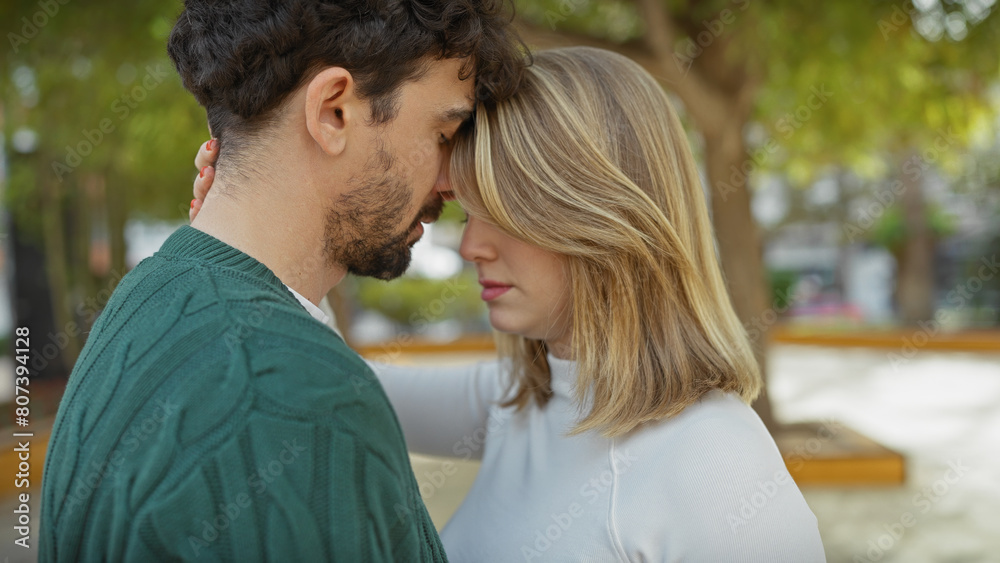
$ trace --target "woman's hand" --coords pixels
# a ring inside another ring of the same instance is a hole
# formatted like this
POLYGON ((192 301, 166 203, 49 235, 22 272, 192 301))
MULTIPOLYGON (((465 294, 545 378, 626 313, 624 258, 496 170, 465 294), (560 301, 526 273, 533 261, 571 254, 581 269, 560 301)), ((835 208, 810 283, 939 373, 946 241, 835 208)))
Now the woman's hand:
POLYGON ((218 148, 219 144, 216 139, 212 139, 202 144, 197 154, 194 162, 199 171, 198 177, 194 180, 193 189, 194 198, 191 202, 191 207, 189 213, 189 218, 192 222, 197 215, 201 208, 205 198, 211 188, 215 175, 214 165, 218 157, 218 148))

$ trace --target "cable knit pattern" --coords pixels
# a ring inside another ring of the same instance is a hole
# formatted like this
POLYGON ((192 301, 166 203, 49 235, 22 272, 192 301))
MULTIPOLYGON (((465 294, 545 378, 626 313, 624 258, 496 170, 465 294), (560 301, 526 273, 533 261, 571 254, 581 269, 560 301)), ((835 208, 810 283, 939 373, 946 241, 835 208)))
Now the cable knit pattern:
POLYGON ((446 561, 441 544, 419 495, 399 424, 379 383, 365 364, 335 333, 314 320, 268 268, 251 257, 192 227, 182 227, 153 255, 124 277, 95 326, 70 378, 52 433, 44 475, 40 561, 446 561))

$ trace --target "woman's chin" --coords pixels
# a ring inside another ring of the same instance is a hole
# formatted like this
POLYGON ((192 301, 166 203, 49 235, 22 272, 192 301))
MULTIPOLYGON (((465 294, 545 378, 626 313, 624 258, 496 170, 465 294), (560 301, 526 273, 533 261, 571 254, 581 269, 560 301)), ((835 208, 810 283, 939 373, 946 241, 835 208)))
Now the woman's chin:
POLYGON ((534 326, 528 326, 523 322, 519 322, 515 319, 508 318, 491 310, 490 315, 490 323, 493 329, 499 332, 506 334, 521 336, 525 338, 536 340, 544 340, 546 334, 544 330, 534 326))
POLYGON ((491 308, 489 317, 492 328, 497 331, 506 334, 523 335, 523 333, 519 326, 504 315, 491 308))

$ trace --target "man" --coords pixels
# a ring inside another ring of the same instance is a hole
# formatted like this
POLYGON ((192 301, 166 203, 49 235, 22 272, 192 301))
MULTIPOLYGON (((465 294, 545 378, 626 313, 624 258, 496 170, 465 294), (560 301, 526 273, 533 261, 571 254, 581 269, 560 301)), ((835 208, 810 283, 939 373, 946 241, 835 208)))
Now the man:
POLYGON ((316 303, 349 272, 391 280, 407 269, 411 246, 441 211, 449 140, 478 102, 494 103, 515 89, 523 64, 502 2, 374 0, 343 1, 187 0, 167 46, 186 87, 206 109, 219 156, 214 187, 194 223, 175 232, 155 256, 140 263, 121 282, 92 331, 71 376, 54 428, 44 474, 40 561, 269 560, 292 561, 442 561, 446 558, 411 473, 402 433, 382 389, 364 363, 324 324, 316 303))

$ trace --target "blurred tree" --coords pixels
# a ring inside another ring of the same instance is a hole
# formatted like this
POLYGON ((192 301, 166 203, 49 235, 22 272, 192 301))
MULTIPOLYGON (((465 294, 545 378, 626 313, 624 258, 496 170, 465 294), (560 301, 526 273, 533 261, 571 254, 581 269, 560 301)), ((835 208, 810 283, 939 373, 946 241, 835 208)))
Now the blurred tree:
POLYGON ((904 198, 903 202, 888 207, 867 233, 866 239, 886 248, 895 258, 901 277, 911 280, 910 284, 897 284, 896 295, 900 316, 903 321, 911 324, 934 318, 934 295, 933 276, 919 279, 919 284, 914 283, 915 272, 931 269, 931 264, 912 265, 909 261, 915 259, 932 261, 936 242, 954 233, 955 227, 952 217, 935 205, 929 205, 911 195, 909 199, 904 198), (918 234, 911 232, 918 217, 921 221, 918 234), (918 210, 912 209, 916 205, 923 206, 918 210), (914 245, 926 245, 915 250, 914 245), (910 295, 899 293, 910 291, 910 295), (913 292, 922 292, 916 296, 913 292))
MULTIPOLYGON (((723 264, 736 311, 754 335, 762 367, 768 324, 762 322, 768 302, 758 231, 750 213, 748 178, 760 169, 780 169, 803 183, 838 162, 869 176, 896 176, 904 190, 892 197, 913 202, 906 224, 926 225, 918 193, 907 196, 928 166, 949 170, 959 149, 983 130, 987 112, 981 102, 988 85, 997 77, 997 17, 983 0, 909 3, 818 3, 788 0, 764 4, 740 0, 540 0, 519 3, 527 41, 537 46, 588 44, 618 50, 640 62, 677 95, 698 132, 712 196, 711 206, 723 264), (756 125, 764 135, 749 135, 756 125)), ((190 192, 192 150, 207 136, 203 111, 183 89, 165 54, 165 40, 181 7, 180 1, 89 2, 85 5, 59 0, 14 0, 0 4, 0 17, 9 47, 0 59, 0 99, 6 150, 11 151, 10 176, 4 196, 21 238, 34 241, 45 250, 57 328, 70 364, 103 300, 125 269, 124 222, 131 217, 184 219, 190 192)), ((757 405, 763 419, 773 427, 766 397, 757 405)), ((926 252, 927 244, 915 244, 910 253, 926 252)), ((923 265, 905 276, 919 279, 923 265)))
MULTIPOLYGON (((765 350, 769 328, 767 294, 759 231, 751 215, 748 179, 760 169, 780 169, 801 183, 823 172, 826 166, 841 163, 868 174, 884 173, 887 161, 902 169, 899 184, 906 211, 905 222, 914 239, 903 251, 912 267, 899 283, 930 278, 924 207, 918 181, 927 164, 943 166, 988 114, 983 102, 988 84, 997 77, 1000 21, 986 1, 923 2, 920 10, 910 2, 818 3, 793 0, 763 3, 746 0, 545 0, 520 3, 523 35, 534 48, 586 44, 622 52, 644 66, 678 97, 703 141, 703 158, 711 195, 711 208, 721 260, 734 307, 754 340, 759 361, 766 374, 765 350), (904 165, 912 155, 933 151, 933 159, 910 167, 904 165), (754 124, 765 133, 747 143, 754 124)), ((776 428, 766 391, 754 406, 770 429, 776 428)), ((902 293, 922 298, 920 288, 902 293)))
POLYGON ((49 339, 63 350, 66 363, 71 366, 97 313, 126 269, 125 226, 129 218, 185 219, 187 208, 179 203, 190 200, 192 150, 206 137, 205 113, 183 89, 165 51, 165 42, 182 3, 141 0, 124 4, 106 1, 83 3, 24 1, 5 2, 0 8, 8 48, 0 59, 0 98, 4 112, 3 131, 10 154, 10 178, 4 196, 20 236, 44 249, 57 330, 49 339))
POLYGON ((477 318, 483 314, 485 308, 477 292, 467 290, 478 286, 475 270, 466 269, 452 279, 431 279, 408 275, 397 282, 386 283, 370 278, 359 280, 357 298, 363 308, 380 311, 384 316, 398 324, 409 328, 419 335, 431 325, 444 320, 477 318))

